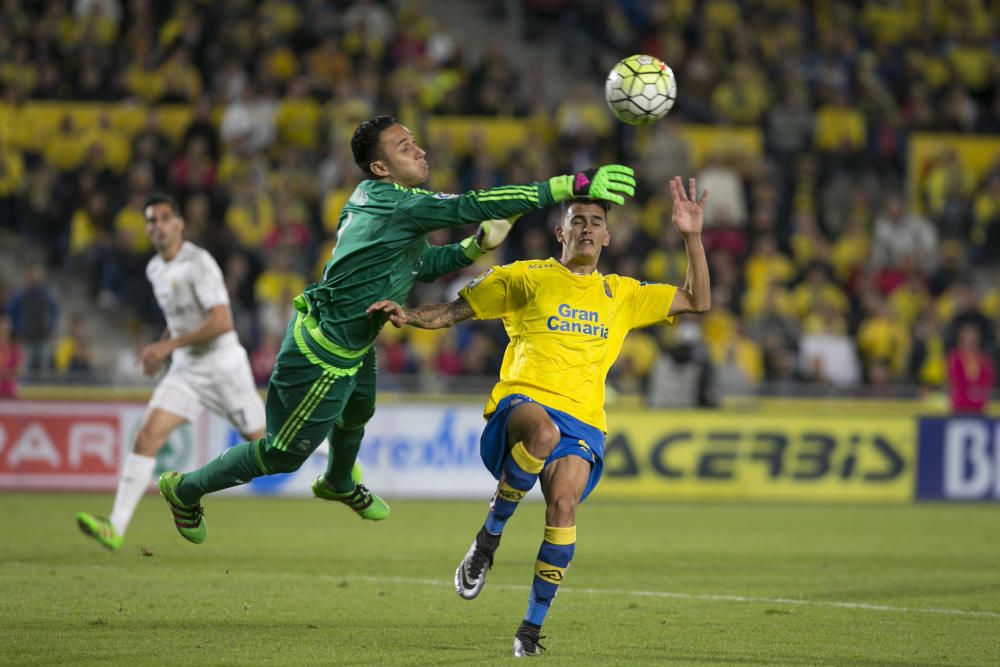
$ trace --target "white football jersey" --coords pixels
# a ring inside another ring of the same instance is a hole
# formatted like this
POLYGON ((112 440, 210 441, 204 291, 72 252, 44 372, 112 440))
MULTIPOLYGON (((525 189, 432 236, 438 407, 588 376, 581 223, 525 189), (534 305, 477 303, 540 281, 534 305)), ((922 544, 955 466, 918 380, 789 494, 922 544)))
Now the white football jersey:
MULTIPOLYGON (((151 284, 157 301, 165 317, 172 338, 198 330, 207 319, 209 310, 216 305, 229 305, 229 298, 221 270, 212 256, 205 250, 190 242, 185 241, 176 256, 167 263, 157 254, 147 263, 146 274, 151 284)), ((230 330, 205 344, 178 348, 172 354, 172 364, 176 367, 209 362, 223 364, 245 354, 235 331, 230 330)))

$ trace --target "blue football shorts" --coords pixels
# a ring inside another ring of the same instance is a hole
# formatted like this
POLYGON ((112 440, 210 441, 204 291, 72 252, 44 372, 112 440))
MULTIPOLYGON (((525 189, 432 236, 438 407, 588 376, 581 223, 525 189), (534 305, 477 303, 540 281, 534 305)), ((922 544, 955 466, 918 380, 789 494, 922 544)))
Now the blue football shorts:
POLYGON ((503 398, 488 419, 480 439, 480 451, 483 462, 494 477, 499 480, 503 464, 509 450, 507 446, 507 423, 511 413, 516 406, 525 402, 535 403, 544 409, 560 431, 560 440, 547 459, 546 463, 568 456, 578 456, 591 463, 591 474, 580 501, 584 500, 597 485, 603 471, 603 462, 605 434, 595 427, 585 423, 566 413, 544 405, 523 394, 513 394, 503 398))

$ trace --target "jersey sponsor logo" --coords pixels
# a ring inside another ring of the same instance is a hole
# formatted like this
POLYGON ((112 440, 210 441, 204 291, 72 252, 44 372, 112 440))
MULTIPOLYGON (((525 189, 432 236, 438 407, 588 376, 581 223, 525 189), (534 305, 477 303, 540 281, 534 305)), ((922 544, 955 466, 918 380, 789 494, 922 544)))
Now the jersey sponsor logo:
POLYGON ((546 326, 550 331, 568 333, 575 333, 607 339, 610 330, 601 322, 597 311, 574 308, 568 304, 563 303, 558 306, 556 315, 550 316, 546 321, 546 326))
POLYGON ((367 192, 359 187, 358 186, 352 194, 349 200, 352 203, 359 206, 364 206, 369 201, 369 196, 367 192))
POLYGON ((545 269, 552 268, 552 265, 548 264, 529 264, 527 268, 530 269, 545 269))
POLYGON ((435 193, 432 198, 441 199, 449 199, 456 198, 460 195, 455 194, 443 193, 435 193))
POLYGON ((482 282, 494 272, 492 268, 481 274, 469 282, 466 287, 467 289, 471 290, 478 286, 482 282))

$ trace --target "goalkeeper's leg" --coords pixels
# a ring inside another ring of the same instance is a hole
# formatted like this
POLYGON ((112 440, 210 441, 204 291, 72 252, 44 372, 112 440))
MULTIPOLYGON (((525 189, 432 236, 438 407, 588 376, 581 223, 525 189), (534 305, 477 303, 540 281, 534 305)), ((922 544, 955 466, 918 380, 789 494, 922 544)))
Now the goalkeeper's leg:
POLYGON ((387 518, 390 511, 388 504, 362 484, 361 470, 357 457, 364 434, 364 427, 374 414, 376 389, 376 364, 374 348, 367 355, 358 374, 357 382, 341 414, 329 434, 330 449, 326 473, 315 480, 312 486, 314 497, 341 502, 347 505, 362 518, 375 521, 387 518))
POLYGON ((358 369, 337 369, 324 364, 315 364, 293 347, 283 346, 279 356, 278 370, 271 376, 265 405, 266 419, 266 437, 232 447, 205 466, 186 474, 169 471, 160 476, 159 487, 173 514, 178 531, 189 541, 199 543, 205 540, 205 529, 200 502, 203 495, 246 483, 257 477, 297 470, 325 438, 341 413, 355 385, 358 369))

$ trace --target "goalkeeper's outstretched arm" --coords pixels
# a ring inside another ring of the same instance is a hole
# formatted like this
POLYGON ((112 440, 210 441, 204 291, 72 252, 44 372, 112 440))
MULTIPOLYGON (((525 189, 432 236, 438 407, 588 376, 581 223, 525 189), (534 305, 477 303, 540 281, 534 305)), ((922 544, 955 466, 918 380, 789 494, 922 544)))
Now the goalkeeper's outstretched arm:
POLYGON ((449 195, 416 189, 406 191, 396 205, 396 213, 409 219, 420 231, 425 231, 511 217, 573 198, 587 196, 623 205, 625 196, 634 196, 636 182, 632 168, 621 165, 607 165, 570 175, 556 176, 544 182, 506 186, 468 192, 460 195, 449 195))

